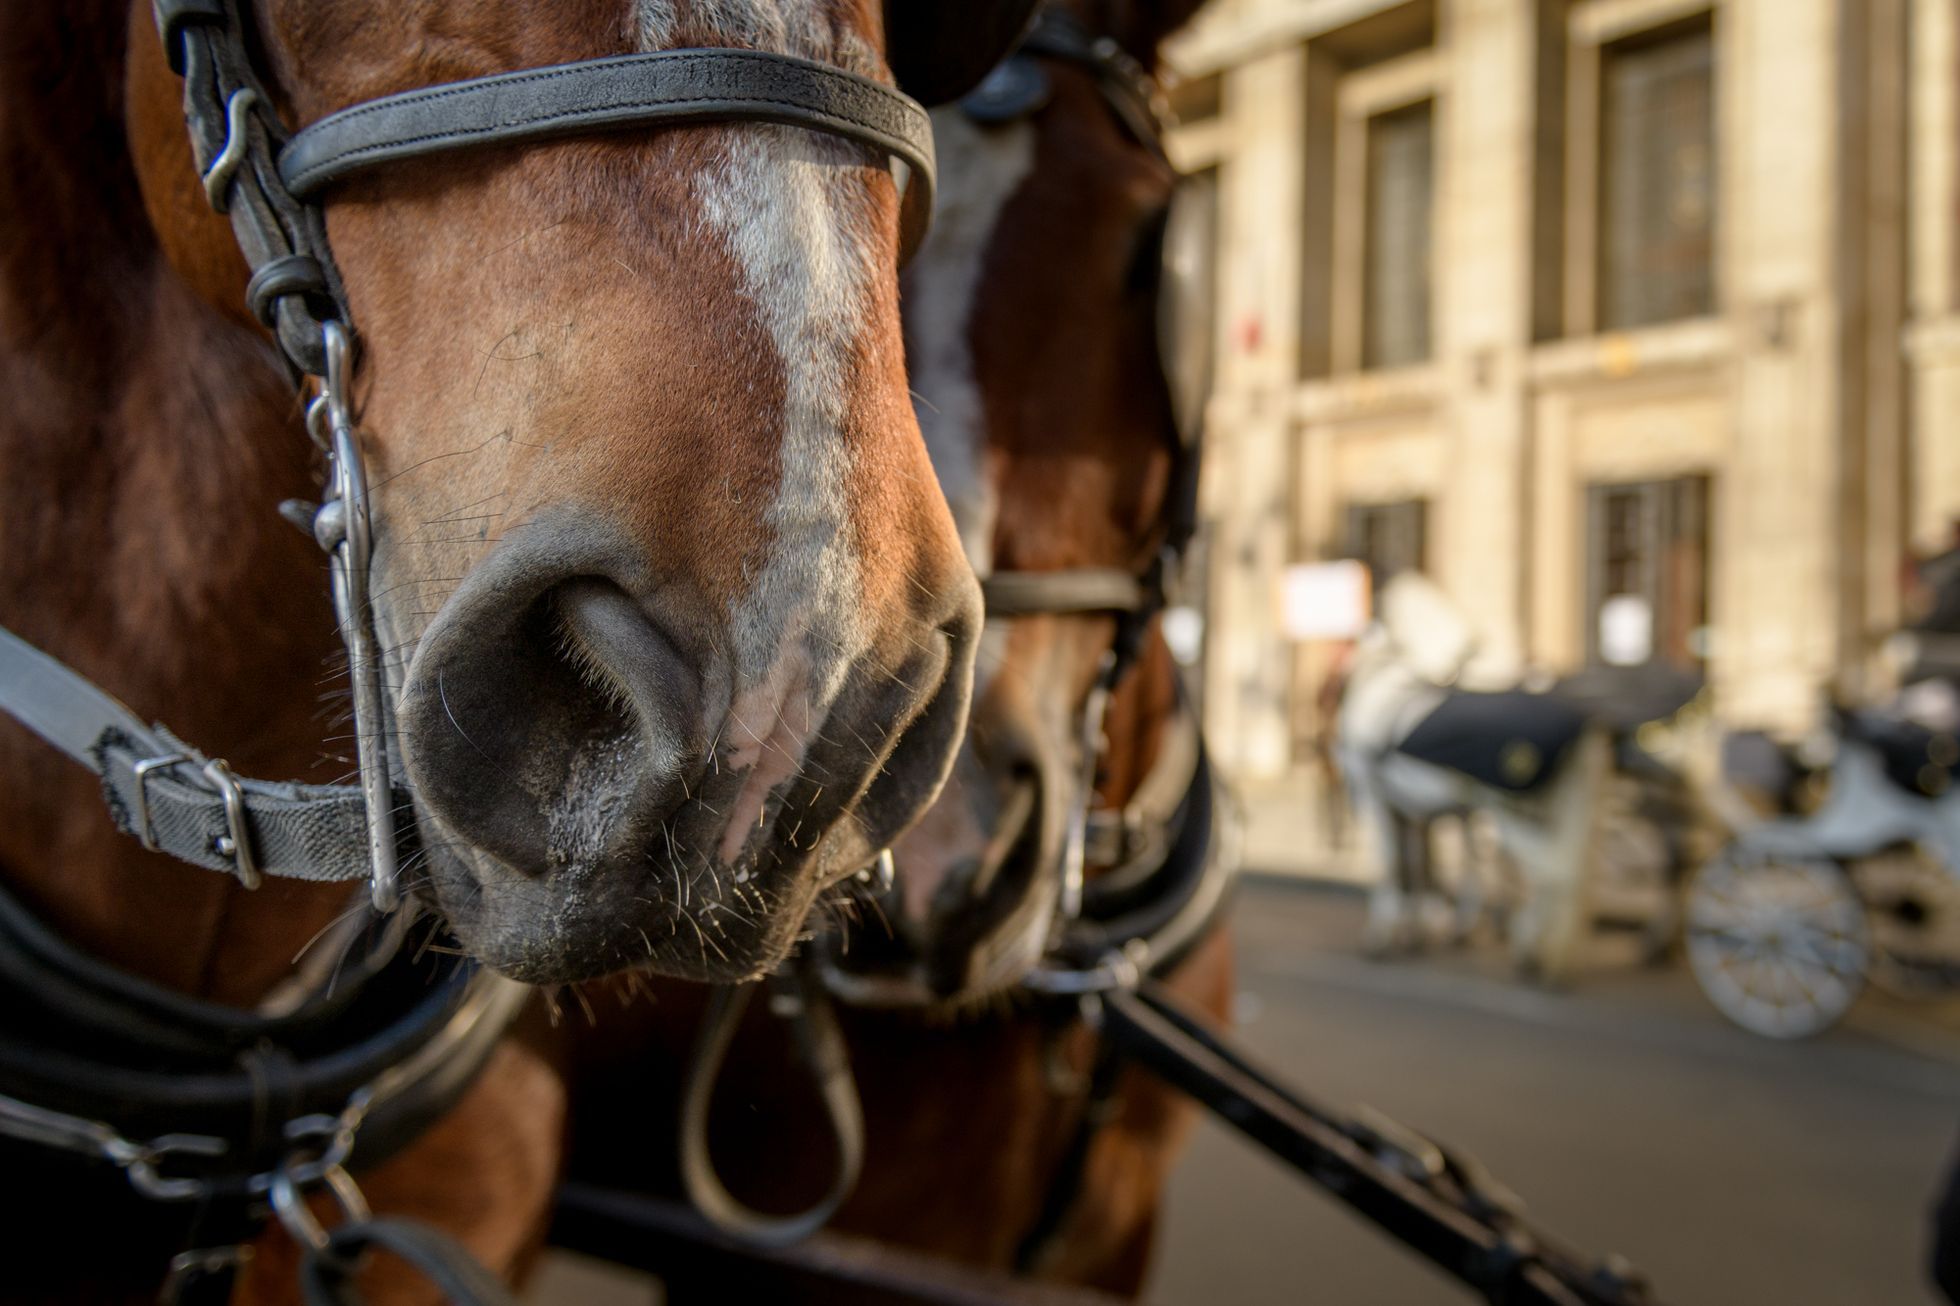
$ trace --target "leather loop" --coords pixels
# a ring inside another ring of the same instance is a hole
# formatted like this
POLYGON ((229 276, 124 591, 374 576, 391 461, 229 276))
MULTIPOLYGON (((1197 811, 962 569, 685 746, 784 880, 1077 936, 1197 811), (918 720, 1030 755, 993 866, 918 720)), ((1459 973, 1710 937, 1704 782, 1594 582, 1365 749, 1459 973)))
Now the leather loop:
POLYGON ((318 260, 309 254, 295 253, 271 259, 254 271, 246 290, 247 303, 255 317, 266 326, 275 328, 277 301, 288 296, 321 296, 327 292, 325 272, 318 260))
POLYGON ((695 1209, 724 1232, 762 1247, 781 1247, 797 1242, 820 1230, 852 1192, 861 1169, 865 1142, 864 1117, 842 1032, 812 956, 795 961, 793 973, 771 977, 772 1008, 779 1002, 787 1005, 798 1055, 819 1094, 839 1158, 830 1188, 810 1208, 785 1216, 766 1215, 747 1206, 723 1185, 713 1160, 709 1138, 709 1117, 715 1088, 756 983, 715 987, 686 1071, 679 1128, 679 1159, 684 1186, 695 1209))

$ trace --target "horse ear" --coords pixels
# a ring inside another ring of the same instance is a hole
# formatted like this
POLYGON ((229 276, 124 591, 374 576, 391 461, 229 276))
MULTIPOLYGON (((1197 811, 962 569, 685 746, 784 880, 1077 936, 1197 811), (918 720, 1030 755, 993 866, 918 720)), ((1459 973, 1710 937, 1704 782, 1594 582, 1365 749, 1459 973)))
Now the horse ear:
POLYGON ((1040 0, 884 0, 887 58, 901 90, 927 105, 948 103, 971 91, 1012 49, 1028 27, 1040 0))

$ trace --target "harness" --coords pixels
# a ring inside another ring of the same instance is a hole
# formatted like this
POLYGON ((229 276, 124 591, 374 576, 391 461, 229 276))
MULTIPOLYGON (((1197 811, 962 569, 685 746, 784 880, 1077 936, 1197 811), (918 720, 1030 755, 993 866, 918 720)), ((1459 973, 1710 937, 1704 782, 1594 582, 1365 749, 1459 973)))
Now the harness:
POLYGON ((164 1288, 170 1301, 224 1300, 238 1258, 270 1209, 305 1249, 301 1288, 309 1303, 353 1302, 351 1269, 361 1251, 381 1247, 410 1262, 457 1302, 509 1300, 459 1246, 429 1230, 371 1217, 347 1166, 381 1159, 456 1102, 529 992, 464 961, 441 966, 435 982, 400 945, 398 866, 405 836, 394 821, 409 799, 393 782, 383 678, 367 591, 371 536, 366 474, 347 396, 355 344, 344 288, 327 242, 323 200, 345 179, 433 156, 618 131, 728 122, 789 124, 862 146, 889 161, 902 194, 901 251, 921 240, 931 209, 934 168, 930 123, 921 104, 895 89, 813 61, 743 49, 698 49, 620 56, 488 76, 376 98, 289 133, 255 67, 244 0, 154 0, 156 22, 171 68, 183 78, 185 122, 208 202, 228 217, 251 272, 246 298, 296 376, 317 379, 305 429, 327 457, 328 479, 319 505, 288 505, 329 555, 333 603, 350 662, 360 784, 323 786, 249 780, 135 713, 58 661, 0 628, 0 708, 101 777, 112 821, 147 847, 258 886, 266 876, 332 882, 367 880, 372 907, 385 921, 337 983, 276 1018, 170 994, 76 952, 0 894, 0 988, 8 1025, 0 1035, 0 1138, 118 1169, 141 1198, 218 1212, 199 1223, 164 1288), (316 1189, 332 1193, 347 1219, 328 1232, 302 1200, 316 1189))

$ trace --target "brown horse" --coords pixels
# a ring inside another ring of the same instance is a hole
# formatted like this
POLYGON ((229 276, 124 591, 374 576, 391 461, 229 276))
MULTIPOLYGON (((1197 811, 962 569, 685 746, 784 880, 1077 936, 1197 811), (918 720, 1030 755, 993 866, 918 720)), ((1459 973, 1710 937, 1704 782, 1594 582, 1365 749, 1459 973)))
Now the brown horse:
MULTIPOLYGON (((1013 991, 1049 939, 1070 810, 1090 802, 1121 809, 1152 767, 1180 708, 1173 663, 1153 629, 1114 695, 1097 793, 1084 793, 1080 721, 1118 623, 1100 613, 989 620, 969 731, 952 779, 924 820, 895 847, 898 890, 889 921, 854 928, 838 979, 842 996, 886 1004, 842 1013, 867 1125, 864 1170, 837 1226, 989 1268, 1018 1268, 1131 1294, 1142 1282, 1163 1182, 1192 1110, 1135 1071, 1123 1073, 1082 1167, 1079 1197, 1050 1218, 1052 1237, 1030 1240, 1085 1112, 1095 1040, 1068 1002, 1034 1001, 1013 991)), ((1158 353, 1156 260, 1175 181, 1150 129, 1112 110, 1108 64, 1041 57, 1046 98, 989 125, 953 108, 934 113, 945 178, 934 232, 907 275, 906 337, 923 428, 970 554, 981 574, 1103 568, 1145 575, 1164 543, 1180 440, 1158 353)), ((604 1008, 580 1038, 581 1076, 573 1092, 574 1175, 624 1186, 654 1186, 671 1147, 674 1077, 697 1012, 689 996, 662 988, 653 1007, 604 1008)), ((783 1073, 784 1033, 758 1014, 745 1025, 724 1073, 712 1141, 731 1190, 777 1210, 818 1195, 834 1159, 799 1077, 783 1073)), ((1060 5, 1148 67, 1160 40, 1197 6, 1106 3, 1060 5)), ((1216 932, 1176 966, 1169 982, 1187 998, 1223 1019, 1231 985, 1229 940, 1216 932)))
MULTIPOLYGON (((812 901, 894 839, 929 801, 949 766, 964 716, 979 600, 907 401, 897 306, 898 192, 869 152, 791 127, 727 125, 584 138, 437 158, 352 179, 327 196, 325 226, 362 347, 354 391, 374 500, 373 617, 383 643, 398 781, 412 790, 424 856, 416 886, 469 951, 514 977, 552 983, 634 966, 695 978, 750 976, 788 950, 812 901)), ((320 691, 337 648, 319 553, 272 512, 317 484, 293 389, 267 334, 244 308, 248 269, 226 223, 208 208, 187 141, 180 92, 145 2, 89 0, 9 11, 0 28, 0 622, 244 773, 327 781, 345 768, 323 754, 320 691)), ((883 14, 871 0, 593 0, 532 10, 414 0, 261 0, 243 6, 272 111, 291 128, 378 95, 507 70, 693 44, 769 50, 888 80, 883 14)), ((73 945, 170 990, 249 1008, 290 975, 295 954, 346 906, 344 893, 282 880, 258 889, 143 852, 106 820, 95 781, 9 722, 0 725, 0 871, 25 906, 73 945)), ((505 1050, 455 1113, 365 1182, 375 1206, 436 1218, 503 1271, 534 1232, 554 1166, 559 1098, 533 1060, 505 1050)), ((46 1253, 16 1258, 4 1295, 78 1300, 153 1293, 161 1262, 134 1228, 89 1226, 51 1189, 14 1236, 46 1253)), ((261 1256, 247 1286, 275 1298, 282 1286, 261 1256)), ((905 5, 928 44, 948 36, 905 5)))

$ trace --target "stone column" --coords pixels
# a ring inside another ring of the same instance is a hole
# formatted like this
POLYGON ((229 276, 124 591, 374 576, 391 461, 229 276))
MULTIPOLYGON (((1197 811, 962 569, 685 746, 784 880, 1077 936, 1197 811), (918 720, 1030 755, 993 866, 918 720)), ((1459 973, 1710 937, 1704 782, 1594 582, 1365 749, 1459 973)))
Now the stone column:
POLYGON ((1527 521, 1525 479, 1528 414, 1525 361, 1531 333, 1532 170, 1534 135, 1535 5, 1517 0, 1445 0, 1438 34, 1448 69, 1439 103, 1441 138, 1438 185, 1436 339, 1453 433, 1451 462, 1434 524, 1439 581, 1477 623, 1483 639, 1482 669, 1499 680, 1515 675, 1524 655, 1527 622, 1524 609, 1527 521))
POLYGON ((1720 713, 1734 724, 1798 731, 1813 719, 1819 691, 1836 669, 1840 624, 1837 596, 1846 576, 1838 529, 1842 318, 1833 301, 1838 205, 1839 0, 1730 0, 1717 11, 1722 301, 1735 323, 1734 444, 1716 495, 1714 597, 1717 638, 1711 668, 1720 713))
POLYGON ((1292 475, 1290 397, 1299 359, 1300 133, 1304 79, 1301 46, 1289 45, 1249 59, 1226 71, 1222 99, 1233 149, 1221 167, 1220 357, 1218 390, 1211 415, 1205 502, 1212 535, 1206 704, 1207 726, 1218 760, 1234 781, 1255 786, 1283 779, 1290 760, 1291 651, 1277 629, 1278 573, 1288 560, 1292 475))

